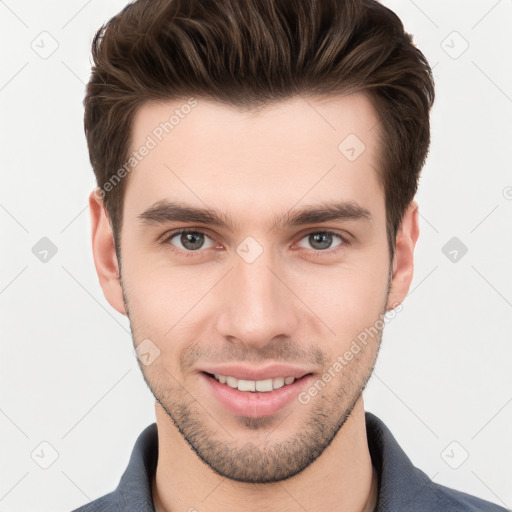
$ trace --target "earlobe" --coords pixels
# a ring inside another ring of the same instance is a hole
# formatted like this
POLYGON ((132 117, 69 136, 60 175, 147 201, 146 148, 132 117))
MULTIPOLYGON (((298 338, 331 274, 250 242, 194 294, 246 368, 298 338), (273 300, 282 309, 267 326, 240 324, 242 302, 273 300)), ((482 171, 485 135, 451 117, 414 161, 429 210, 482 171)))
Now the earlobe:
POLYGON ((396 247, 394 255, 392 269, 393 273, 391 283, 390 291, 388 299, 387 310, 393 309, 403 302, 408 293, 413 276, 414 264, 414 250, 419 234, 418 207, 417 203, 413 200, 409 205, 405 213, 400 227, 396 236, 396 247))
POLYGON ((126 314, 121 285, 119 278, 119 267, 114 242, 113 235, 103 201, 94 190, 89 197, 89 203, 91 219, 93 256, 96 270, 104 295, 107 300, 112 307, 122 314, 126 314))

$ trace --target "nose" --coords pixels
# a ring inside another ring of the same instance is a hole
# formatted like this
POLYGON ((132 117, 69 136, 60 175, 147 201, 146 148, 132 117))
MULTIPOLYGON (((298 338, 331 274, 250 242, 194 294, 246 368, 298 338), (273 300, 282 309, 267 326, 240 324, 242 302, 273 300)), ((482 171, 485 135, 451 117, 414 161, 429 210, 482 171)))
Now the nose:
POLYGON ((238 343, 244 345, 248 348, 262 348, 278 337, 292 338, 299 325, 300 314, 299 307, 300 303, 291 290, 283 271, 265 251, 255 262, 248 263, 241 258, 235 260, 234 267, 227 276, 221 294, 222 310, 218 317, 217 329, 220 335, 233 343, 238 343))

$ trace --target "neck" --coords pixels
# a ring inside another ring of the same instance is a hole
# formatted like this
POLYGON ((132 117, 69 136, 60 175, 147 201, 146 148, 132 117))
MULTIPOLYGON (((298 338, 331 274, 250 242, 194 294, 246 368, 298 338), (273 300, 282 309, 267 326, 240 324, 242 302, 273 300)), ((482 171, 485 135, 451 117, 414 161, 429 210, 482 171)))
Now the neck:
POLYGON ((270 511, 291 512, 309 510, 356 512, 372 512, 376 506, 378 491, 378 480, 376 471, 372 466, 367 441, 363 402, 361 397, 346 422, 331 443, 317 459, 300 473, 288 479, 268 484, 251 484, 232 481, 215 473, 197 457, 162 408, 156 403, 159 450, 157 468, 152 483, 153 498, 156 512, 172 512, 180 510, 210 512, 221 510, 228 512, 242 509, 248 512, 270 511))

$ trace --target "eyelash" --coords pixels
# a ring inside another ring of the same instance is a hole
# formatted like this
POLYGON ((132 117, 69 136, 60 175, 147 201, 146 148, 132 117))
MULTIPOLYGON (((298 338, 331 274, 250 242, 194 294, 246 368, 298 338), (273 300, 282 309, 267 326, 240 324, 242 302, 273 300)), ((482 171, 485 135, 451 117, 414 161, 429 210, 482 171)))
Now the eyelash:
MULTIPOLYGON (((201 256, 204 251, 199 250, 195 251, 183 251, 174 247, 169 243, 172 238, 178 235, 189 233, 200 234, 213 239, 208 233, 200 229, 188 228, 185 228, 166 234, 160 242, 163 245, 168 245, 168 250, 173 253, 187 257, 192 257, 201 256)), ((324 230, 314 230, 304 234, 299 241, 312 234, 323 234, 332 235, 339 238, 341 240, 341 244, 332 249, 318 250, 311 249, 310 257, 316 258, 326 254, 331 255, 342 249, 343 247, 352 245, 346 237, 336 231, 324 230)))

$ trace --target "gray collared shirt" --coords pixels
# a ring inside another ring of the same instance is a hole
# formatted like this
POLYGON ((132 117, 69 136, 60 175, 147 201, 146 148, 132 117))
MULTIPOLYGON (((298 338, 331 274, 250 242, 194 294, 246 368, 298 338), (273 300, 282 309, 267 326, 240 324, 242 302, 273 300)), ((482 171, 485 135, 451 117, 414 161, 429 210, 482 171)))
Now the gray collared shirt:
MULTIPOLYGON (((376 512, 506 512, 505 508, 462 492, 432 482, 426 474, 414 466, 383 422, 372 413, 366 412, 367 438, 373 465, 379 474, 379 494, 376 512)), ((140 434, 133 449, 129 463, 116 490, 73 511, 74 512, 155 512, 152 496, 152 478, 156 469, 158 453, 157 425, 153 422, 140 434)))

